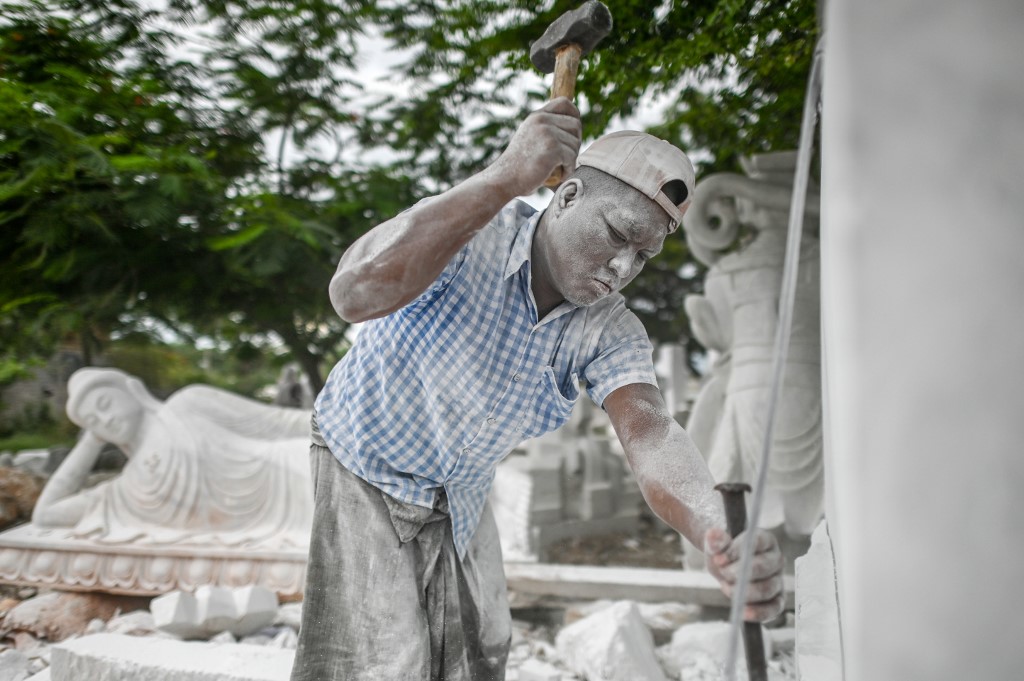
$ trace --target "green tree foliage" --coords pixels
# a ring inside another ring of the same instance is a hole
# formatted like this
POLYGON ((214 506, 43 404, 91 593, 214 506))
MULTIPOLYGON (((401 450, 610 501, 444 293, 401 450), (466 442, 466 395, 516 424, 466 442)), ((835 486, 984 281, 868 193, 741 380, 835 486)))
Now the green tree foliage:
POLYGON ((262 146, 272 132, 300 153, 323 137, 338 136, 340 123, 351 118, 340 92, 348 82, 331 74, 348 59, 356 19, 335 3, 302 0, 289 5, 176 1, 159 13, 131 0, 9 3, 0 16, 0 263, 5 277, 0 293, 0 339, 5 350, 23 356, 47 354, 57 341, 76 335, 88 359, 110 335, 154 328, 173 329, 186 338, 202 335, 237 344, 275 337, 284 342, 318 387, 321 380, 321 360, 335 351, 346 327, 330 309, 325 290, 339 254, 355 237, 413 200, 413 185, 406 179, 367 167, 357 172, 314 154, 287 168, 283 143, 271 158, 262 146), (196 42, 181 38, 197 24, 216 28, 212 36, 196 42))
MULTIPOLYGON (((141 38, 124 29, 98 35, 87 25, 44 12, 41 4, 8 5, 0 33, 0 131, 0 238, 4 277, 1 306, 5 346, 43 343, 23 350, 46 352, 48 343, 72 331, 80 336, 87 357, 116 325, 118 316, 139 297, 156 287, 173 285, 174 266, 201 246, 202 234, 224 209, 224 178, 240 173, 258 162, 251 150, 255 136, 241 117, 220 116, 200 104, 185 65, 162 64, 155 69, 146 57, 127 58, 141 38)), ((146 47, 157 51, 166 45, 167 36, 155 33, 144 38, 146 47)))

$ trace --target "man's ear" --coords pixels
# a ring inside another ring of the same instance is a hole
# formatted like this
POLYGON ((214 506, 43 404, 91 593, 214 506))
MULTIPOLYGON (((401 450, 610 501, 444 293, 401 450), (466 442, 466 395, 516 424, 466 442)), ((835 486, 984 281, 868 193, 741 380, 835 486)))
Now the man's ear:
POLYGON ((569 207, 575 203, 583 195, 583 182, 578 178, 571 178, 564 182, 557 188, 555 198, 555 204, 559 210, 569 207))

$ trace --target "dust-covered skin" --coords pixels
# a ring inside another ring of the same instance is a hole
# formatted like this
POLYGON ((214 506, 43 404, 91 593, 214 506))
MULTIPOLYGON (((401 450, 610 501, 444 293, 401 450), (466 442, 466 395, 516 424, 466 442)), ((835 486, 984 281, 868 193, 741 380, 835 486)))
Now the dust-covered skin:
POLYGON ((565 300, 577 306, 588 306, 613 292, 619 291, 639 274, 646 262, 660 252, 666 235, 669 217, 658 205, 627 185, 620 183, 620 192, 615 196, 603 195, 578 178, 572 178, 561 185, 539 223, 532 250, 533 266, 533 290, 541 316, 565 300))
MULTIPOLYGON (((731 540, 725 529, 726 525, 721 497, 713 488, 715 483, 702 456, 686 433, 669 414, 659 389, 649 384, 631 384, 613 391, 605 401, 604 406, 623 446, 644 498, 655 513, 695 545, 704 547, 710 573, 718 579, 725 594, 731 596, 737 578, 744 533, 731 540)), ((784 607, 782 574, 783 558, 774 535, 764 529, 758 529, 751 581, 748 591, 744 618, 753 621, 767 621, 779 615, 784 607)))
POLYGON ((528 116, 518 129, 503 154, 488 168, 428 202, 416 206, 374 228, 358 240, 346 251, 330 284, 330 296, 337 313, 348 322, 359 322, 384 316, 406 305, 419 295, 433 282, 453 256, 505 205, 515 197, 529 194, 539 188, 556 167, 573 168, 580 147, 581 127, 578 109, 567 98, 557 98, 528 116))

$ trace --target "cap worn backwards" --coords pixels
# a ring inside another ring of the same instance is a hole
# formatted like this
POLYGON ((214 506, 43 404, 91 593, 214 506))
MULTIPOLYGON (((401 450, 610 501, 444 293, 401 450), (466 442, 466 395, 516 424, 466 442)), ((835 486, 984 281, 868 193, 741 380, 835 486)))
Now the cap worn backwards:
POLYGON ((693 195, 695 182, 695 173, 691 162, 681 150, 668 142, 646 133, 635 131, 622 131, 603 136, 593 143, 578 156, 577 167, 589 166, 613 176, 638 190, 661 206, 671 218, 667 232, 674 232, 681 223, 683 215, 693 195), (677 180, 683 182, 686 188, 686 198, 676 205, 662 189, 666 184, 677 180))

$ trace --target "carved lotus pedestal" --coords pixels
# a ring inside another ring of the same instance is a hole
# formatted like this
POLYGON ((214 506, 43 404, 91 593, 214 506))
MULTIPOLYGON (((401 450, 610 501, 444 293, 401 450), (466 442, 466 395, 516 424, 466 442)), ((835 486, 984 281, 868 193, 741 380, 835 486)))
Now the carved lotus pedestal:
POLYGON ((73 537, 66 529, 44 529, 28 524, 0 533, 0 581, 14 584, 74 591, 96 591, 132 595, 157 595, 178 589, 192 591, 200 585, 209 584, 231 587, 255 584, 274 590, 282 601, 301 600, 306 566, 307 548, 284 549, 258 546, 235 547, 182 543, 171 544, 105 544, 73 537))

